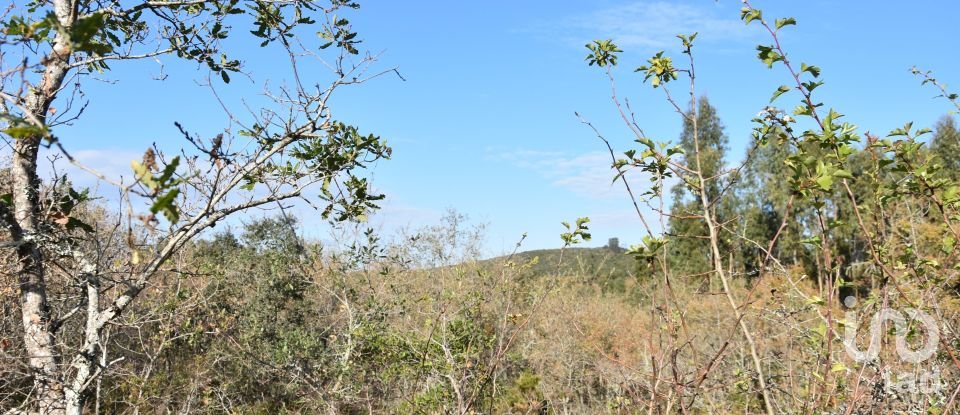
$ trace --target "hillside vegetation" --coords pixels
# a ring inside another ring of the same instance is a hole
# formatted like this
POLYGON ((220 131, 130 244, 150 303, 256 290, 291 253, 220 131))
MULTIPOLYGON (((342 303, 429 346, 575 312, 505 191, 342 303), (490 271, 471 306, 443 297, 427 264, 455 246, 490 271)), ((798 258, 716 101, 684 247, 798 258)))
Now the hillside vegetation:
POLYGON ((535 250, 519 252, 515 254, 481 261, 482 265, 494 267, 508 262, 525 264, 529 269, 530 275, 535 278, 558 276, 580 277, 590 279, 584 282, 595 284, 602 290, 625 294, 626 286, 631 281, 635 281, 638 275, 639 267, 635 259, 626 253, 623 248, 613 249, 606 247, 590 248, 574 247, 576 248, 535 250))

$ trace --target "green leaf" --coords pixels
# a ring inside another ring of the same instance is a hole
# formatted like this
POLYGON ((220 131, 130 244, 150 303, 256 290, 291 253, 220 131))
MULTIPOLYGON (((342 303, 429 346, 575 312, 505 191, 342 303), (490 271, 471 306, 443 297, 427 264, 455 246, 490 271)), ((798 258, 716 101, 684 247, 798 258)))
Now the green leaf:
POLYGON ((807 81, 809 82, 804 82, 800 84, 809 92, 811 92, 815 89, 820 86, 825 82, 822 81, 807 81))
POLYGON ((699 33, 695 32, 690 35, 686 35, 680 34, 675 37, 679 38, 682 42, 684 49, 683 53, 689 54, 693 46, 693 42, 698 34, 699 33))
POLYGON ((610 39, 605 40, 595 40, 591 43, 584 46, 592 52, 584 59, 588 62, 588 66, 596 65, 600 67, 604 67, 608 65, 612 66, 616 66, 618 57, 617 54, 623 51, 610 39))
POLYGON ((954 250, 957 242, 955 238, 951 236, 947 236, 942 240, 941 249, 945 254, 951 254, 954 250))
POLYGON ((154 214, 158 213, 162 213, 170 222, 175 223, 179 220, 179 212, 174 202, 179 193, 179 189, 173 189, 165 194, 157 198, 149 210, 154 214))
POLYGON ((903 136, 909 136, 910 132, 912 128, 912 122, 907 122, 903 127, 897 128, 890 132, 886 137, 903 136))
POLYGON ((810 73, 814 78, 819 77, 821 71, 819 67, 805 64, 806 63, 801 63, 801 72, 805 72, 810 73))
POLYGON ((748 24, 755 20, 762 20, 762 11, 748 7, 743 7, 741 10, 741 20, 743 20, 745 24, 748 24))
POLYGON ((759 59, 770 68, 772 68, 773 64, 779 61, 783 61, 783 56, 775 50, 773 46, 763 45, 757 45, 758 55, 758 59, 759 59))
POLYGON ((775 25, 777 29, 780 29, 785 26, 790 25, 794 25, 796 24, 796 20, 794 18, 790 17, 785 17, 787 18, 781 18, 775 19, 775 25))
POLYGON ((854 177, 851 172, 848 171, 843 169, 839 169, 833 173, 833 176, 837 178, 851 179, 855 178, 854 177))
POLYGON ((49 135, 47 129, 43 127, 39 127, 25 122, 12 122, 9 127, 2 131, 14 139, 21 139, 40 136, 45 137, 49 135))
POLYGON ((781 85, 773 94, 770 100, 770 103, 774 102, 775 100, 783 94, 790 91, 790 87, 786 85, 781 85))
POLYGON ((646 146, 651 149, 655 149, 655 145, 651 139, 645 137, 641 137, 636 140, 637 142, 646 146))
POLYGON ((831 190, 834 182, 833 176, 829 175, 822 175, 816 179, 816 183, 822 190, 827 191, 831 190))
POLYGON ((158 177, 157 181, 166 186, 170 180, 175 172, 180 160, 178 155, 171 160, 171 161, 164 169, 163 173, 158 177))
POLYGON ((643 65, 634 70, 637 72, 644 72, 644 82, 652 78, 651 83, 655 89, 661 85, 677 79, 677 70, 672 63, 672 58, 664 56, 664 52, 660 51, 647 60, 648 65, 643 65))
POLYGON ((105 30, 105 26, 107 21, 105 13, 97 12, 76 21, 65 34, 69 37, 74 51, 83 52, 96 56, 99 55, 105 55, 113 51, 113 47, 110 44, 102 42, 101 35, 105 30))

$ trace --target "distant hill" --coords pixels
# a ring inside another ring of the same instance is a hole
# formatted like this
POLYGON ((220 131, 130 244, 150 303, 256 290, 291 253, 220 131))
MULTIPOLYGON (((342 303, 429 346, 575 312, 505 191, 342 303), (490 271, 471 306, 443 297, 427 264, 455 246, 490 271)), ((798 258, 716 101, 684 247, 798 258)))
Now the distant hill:
POLYGON ((623 292, 625 280, 636 278, 637 268, 637 262, 632 256, 625 254, 625 250, 621 248, 616 250, 606 247, 596 248, 565 248, 561 264, 561 249, 550 249, 526 251, 515 254, 512 258, 508 255, 481 261, 484 263, 495 264, 510 260, 518 264, 532 263, 529 272, 533 277, 544 277, 548 276, 563 277, 579 277, 583 280, 600 286, 604 291, 610 291, 623 292))

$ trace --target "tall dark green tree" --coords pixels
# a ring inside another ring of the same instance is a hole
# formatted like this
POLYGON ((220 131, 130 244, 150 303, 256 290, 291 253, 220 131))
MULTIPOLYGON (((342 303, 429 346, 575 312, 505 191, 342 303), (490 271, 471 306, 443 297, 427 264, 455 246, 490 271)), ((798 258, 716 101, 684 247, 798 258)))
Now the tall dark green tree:
POLYGON ((776 239, 771 256, 783 265, 808 264, 809 248, 801 243, 802 235, 810 232, 805 227, 813 223, 809 205, 804 201, 793 197, 793 191, 789 183, 789 170, 785 162, 796 153, 796 148, 787 140, 778 139, 781 130, 777 130, 768 136, 766 142, 757 146, 751 153, 733 187, 734 197, 725 200, 729 212, 735 212, 736 220, 730 225, 730 231, 736 233, 735 241, 738 246, 733 251, 738 255, 737 263, 748 276, 757 276, 767 256, 766 249, 770 247, 770 242, 776 239))
MULTIPOLYGON (((703 213, 700 201, 697 197, 696 180, 689 178, 673 186, 671 191, 673 196, 671 215, 669 222, 671 270, 679 275, 703 274, 713 269, 706 225, 702 217, 703 213)), ((694 169, 699 169, 706 180, 706 194, 711 203, 719 201, 725 185, 722 175, 724 160, 729 141, 715 109, 706 97, 701 97, 697 102, 696 113, 688 113, 684 120, 680 144, 687 158, 684 163, 694 169), (693 119, 696 119, 698 134, 694 137, 693 119), (693 159, 699 154, 699 160, 693 159)), ((717 211, 718 223, 724 223, 727 217, 726 212, 717 211)), ((713 209, 726 210, 718 203, 713 203, 713 209)))
POLYGON ((960 132, 957 128, 954 117, 947 115, 940 118, 934 128, 934 135, 931 141, 930 147, 932 151, 941 161, 948 176, 956 180, 960 175, 960 132))

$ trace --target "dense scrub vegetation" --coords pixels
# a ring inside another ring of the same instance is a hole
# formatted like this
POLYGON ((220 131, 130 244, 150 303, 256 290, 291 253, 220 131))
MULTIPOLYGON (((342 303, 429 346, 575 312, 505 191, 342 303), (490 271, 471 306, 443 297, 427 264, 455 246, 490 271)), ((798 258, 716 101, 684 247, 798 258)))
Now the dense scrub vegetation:
MULTIPOLYGON (((704 275, 676 275, 668 289, 663 278, 639 269, 636 258, 605 247, 524 252, 490 260, 467 259, 461 263, 433 268, 411 268, 409 257, 441 262, 436 247, 404 243, 383 242, 371 233, 361 233, 353 246, 335 250, 298 239, 296 221, 283 216, 252 221, 241 229, 224 231, 191 245, 151 289, 145 300, 108 331, 111 345, 104 353, 112 364, 97 385, 89 408, 104 413, 176 412, 219 413, 644 413, 653 402, 660 412, 679 411, 666 405, 681 398, 672 379, 687 377, 699 385, 698 400, 688 411, 722 413, 763 410, 751 366, 734 329, 719 282, 704 275), (674 349, 687 334, 697 340, 674 349), (697 366, 699 361, 712 362, 708 372, 697 366), (652 392, 657 388, 667 389, 661 398, 652 392), (659 383, 650 373, 663 373, 659 383)), ((778 400, 818 383, 824 325, 819 287, 794 266, 789 274, 772 274, 761 279, 738 275, 729 288, 741 298, 755 297, 747 309, 771 381, 777 382, 778 400)), ((871 382, 865 403, 877 413, 913 407, 942 408, 949 395, 897 394, 871 382)), ((13 406, 30 394, 29 371, 24 365, 10 365, 4 371, 4 405, 13 406)), ((832 366, 837 391, 824 406, 839 408, 861 373, 832 366)), ((460 230, 435 225, 415 231, 481 239, 480 228, 459 218, 460 230)), ((960 304, 954 287, 938 306, 944 318, 955 323, 960 304)), ((16 326, 4 325, 5 357, 17 360, 16 326)), ((867 276, 850 281, 868 296, 874 282, 867 276)), ((941 381, 953 385, 957 381, 945 372, 941 381)), ((802 409, 806 401, 781 402, 802 409)))
MULTIPOLYGON (((119 11, 97 2, 57 0, 51 14, 4 17, 4 42, 45 57, 3 67, 3 138, 14 154, 0 171, 0 300, 0 409, 14 413, 488 413, 923 413, 940 414, 957 412, 960 374, 960 258, 960 135, 950 114, 929 131, 906 125, 883 136, 866 133, 815 97, 825 68, 789 60, 778 35, 796 23, 792 18, 767 19, 747 2, 740 17, 772 37, 757 49, 763 65, 785 70, 788 84, 774 90, 771 104, 792 98, 800 104, 791 112, 762 103, 747 154, 736 158, 715 107, 698 93, 694 68, 696 34, 678 36, 684 68, 661 51, 636 69, 678 113, 678 140, 660 143, 646 136, 625 101, 613 98, 638 147, 616 151, 597 126, 583 120, 611 154, 611 177, 626 188, 627 203, 647 229, 641 244, 622 249, 614 239, 601 249, 575 246, 590 238, 588 218, 563 223, 557 250, 521 252, 481 261, 483 227, 452 210, 438 224, 384 236, 357 225, 382 197, 371 190, 361 168, 391 155, 380 138, 333 119, 327 101, 334 89, 364 81, 363 72, 373 58, 359 56, 357 35, 336 11, 358 7, 353 2, 253 2, 248 11, 233 1, 154 2, 119 11), (68 73, 84 76, 110 67, 105 62, 141 59, 165 54, 205 64, 226 83, 240 63, 218 54, 233 15, 246 15, 259 44, 279 43, 295 63, 307 54, 293 46, 297 25, 315 25, 308 13, 322 14, 319 50, 335 50, 329 89, 281 88, 273 105, 212 139, 199 137, 178 124, 187 148, 167 153, 155 145, 133 164, 135 182, 117 183, 123 208, 75 188, 66 175, 42 182, 36 166, 39 148, 65 146, 52 131, 62 121, 50 109, 68 73), (216 226, 230 215, 291 200, 307 200, 340 233, 333 244, 301 239, 297 220, 287 214, 247 220, 242 227, 216 226), (171 45, 150 45, 143 32, 156 23, 171 45), (688 97, 680 102, 669 91, 683 80, 688 97), (156 12, 160 22, 140 17, 143 8, 156 12), (151 52, 134 53, 129 45, 158 47, 151 52)), ((613 66, 630 58, 611 39, 590 43, 587 61, 614 77, 613 66)), ((960 111, 957 98, 928 72, 914 73, 960 111)))

